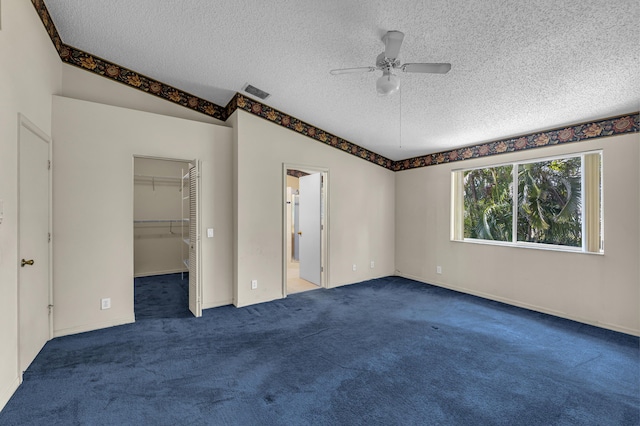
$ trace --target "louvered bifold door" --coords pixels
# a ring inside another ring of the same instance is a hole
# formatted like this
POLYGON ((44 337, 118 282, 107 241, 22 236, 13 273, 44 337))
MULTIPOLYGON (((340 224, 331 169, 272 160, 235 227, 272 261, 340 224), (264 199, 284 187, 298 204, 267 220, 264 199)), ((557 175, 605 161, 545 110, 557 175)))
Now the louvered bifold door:
POLYGON ((199 172, 197 166, 192 166, 189 170, 189 236, 190 240, 189 251, 189 308, 193 315, 197 317, 202 316, 202 303, 201 286, 199 285, 200 273, 199 251, 200 239, 199 227, 198 190, 199 172))

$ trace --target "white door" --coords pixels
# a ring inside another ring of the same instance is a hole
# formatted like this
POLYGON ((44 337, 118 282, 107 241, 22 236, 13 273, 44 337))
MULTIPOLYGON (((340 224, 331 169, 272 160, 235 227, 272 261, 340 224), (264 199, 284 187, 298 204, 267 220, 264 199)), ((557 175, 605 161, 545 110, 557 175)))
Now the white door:
POLYGON ((200 242, 199 221, 200 223, 198 202, 199 190, 199 161, 189 169, 189 243, 189 308, 193 315, 197 317, 202 317, 202 287, 200 279, 200 269, 199 248, 200 242))
POLYGON ((24 372, 51 336, 50 319, 50 290, 49 211, 50 201, 49 138, 45 135, 25 118, 21 117, 20 121, 19 136, 19 261, 18 289, 19 305, 19 364, 20 374, 24 372))
POLYGON ((300 277, 316 285, 321 285, 321 177, 322 173, 315 173, 299 178, 299 218, 300 252, 299 250, 300 277))

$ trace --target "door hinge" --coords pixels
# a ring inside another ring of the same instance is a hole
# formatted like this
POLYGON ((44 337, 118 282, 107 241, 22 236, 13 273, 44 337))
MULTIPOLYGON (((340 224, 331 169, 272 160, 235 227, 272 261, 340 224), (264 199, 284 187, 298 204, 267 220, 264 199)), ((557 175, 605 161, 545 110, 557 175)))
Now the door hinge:
POLYGON ((48 160, 48 165, 47 169, 50 170, 51 170, 51 160, 48 160))
POLYGON ((49 314, 50 315, 52 314, 52 310, 54 306, 53 304, 49 304, 48 306, 49 314))
POLYGON ((325 267, 321 266, 321 272, 324 272, 324 268, 325 267))
POLYGON ((51 234, 49 231, 48 236, 48 242, 51 242, 51 234))

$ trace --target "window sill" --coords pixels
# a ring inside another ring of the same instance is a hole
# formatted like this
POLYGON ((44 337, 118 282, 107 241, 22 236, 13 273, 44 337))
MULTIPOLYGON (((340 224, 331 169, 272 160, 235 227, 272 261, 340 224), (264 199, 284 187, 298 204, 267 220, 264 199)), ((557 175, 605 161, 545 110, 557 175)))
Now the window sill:
POLYGON ((583 251, 581 248, 535 243, 517 242, 519 243, 496 241, 491 240, 469 239, 460 240, 456 239, 451 239, 450 241, 458 243, 466 243, 482 245, 500 246, 505 247, 527 249, 562 252, 603 256, 605 251, 595 252, 583 251))

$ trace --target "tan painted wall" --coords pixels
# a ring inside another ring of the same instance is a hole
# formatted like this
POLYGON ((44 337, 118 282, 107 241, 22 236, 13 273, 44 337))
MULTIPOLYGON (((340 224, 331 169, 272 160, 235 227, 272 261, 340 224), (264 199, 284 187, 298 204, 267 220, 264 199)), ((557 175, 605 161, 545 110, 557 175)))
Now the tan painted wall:
MULTIPOLYGON (((146 158, 134 158, 134 221, 165 220, 178 220, 189 217, 188 200, 183 202, 183 181, 182 176, 188 172, 189 163, 146 158), (183 213, 183 204, 186 206, 183 213)), ((139 223, 134 223, 134 276, 148 276, 173 273, 187 271, 182 259, 188 258, 188 247, 183 241, 183 237, 188 239, 188 223, 147 222, 139 223)))
POLYGON ((60 60, 30 1, 2 1, 2 9, 0 37, 0 119, 0 198, 4 205, 4 217, 0 226, 0 410, 4 406, 19 384, 17 361, 18 338, 17 334, 18 238, 17 159, 18 113, 22 114, 47 134, 51 136, 51 95, 61 90, 61 67, 60 60))
POLYGON ((137 110, 150 112, 174 117, 226 126, 225 122, 213 118, 198 112, 147 93, 132 88, 123 84, 68 64, 62 63, 62 95, 67 97, 137 110))
POLYGON ((283 163, 329 169, 329 191, 328 214, 329 245, 328 284, 333 287, 394 274, 394 173, 385 169, 242 111, 236 111, 237 150, 236 157, 237 212, 236 269, 238 287, 235 304, 241 306, 282 298, 283 262, 283 163), (258 290, 251 290, 251 279, 258 279, 258 290), (370 260, 375 261, 375 269, 369 268, 370 260), (357 264, 357 271, 352 271, 352 264, 357 264))
POLYGON ((640 274, 639 270, 640 242, 639 219, 640 215, 639 194, 640 179, 638 164, 640 137, 632 134, 578 143, 406 171, 396 173, 396 267, 404 276, 492 299, 632 334, 640 334, 640 274), (600 255, 494 246, 450 241, 450 206, 451 170, 590 150, 603 148, 603 178, 605 255, 600 255), (442 275, 436 274, 436 265, 442 265, 442 275))
POLYGON ((188 160, 196 158, 202 161, 201 178, 201 230, 211 227, 216 230, 215 238, 202 240, 203 308, 231 304, 232 262, 231 149, 231 129, 224 127, 56 96, 53 100, 53 136, 56 143, 53 178, 54 184, 54 297, 56 304, 54 315, 54 335, 59 336, 133 321, 133 156, 148 156, 188 160), (111 297, 111 310, 100 310, 100 298, 111 297))
POLYGON ((299 188, 299 178, 298 178, 291 176, 287 176, 287 182, 286 184, 287 186, 292 188, 292 190, 298 190, 299 188))

